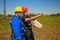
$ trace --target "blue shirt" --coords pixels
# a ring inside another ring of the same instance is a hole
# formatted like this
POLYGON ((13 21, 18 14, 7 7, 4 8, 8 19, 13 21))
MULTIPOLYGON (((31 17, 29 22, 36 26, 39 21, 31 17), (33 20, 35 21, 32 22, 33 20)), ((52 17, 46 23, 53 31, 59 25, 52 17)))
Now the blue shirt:
POLYGON ((18 37, 22 37, 21 31, 22 31, 21 27, 22 29, 22 23, 20 19, 18 18, 20 17, 15 16, 17 15, 14 15, 11 20, 10 23, 11 28, 15 37, 18 38, 18 37))

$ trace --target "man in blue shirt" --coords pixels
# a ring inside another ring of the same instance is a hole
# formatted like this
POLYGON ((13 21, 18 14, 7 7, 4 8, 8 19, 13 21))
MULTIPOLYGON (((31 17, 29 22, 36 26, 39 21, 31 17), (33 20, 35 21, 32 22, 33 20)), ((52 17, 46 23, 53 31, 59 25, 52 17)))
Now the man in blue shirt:
POLYGON ((12 32, 10 40, 24 40, 24 35, 22 33, 22 28, 23 24, 19 18, 19 17, 22 13, 23 11, 21 7, 19 6, 17 6, 14 11, 15 11, 15 14, 10 21, 10 24, 12 32))

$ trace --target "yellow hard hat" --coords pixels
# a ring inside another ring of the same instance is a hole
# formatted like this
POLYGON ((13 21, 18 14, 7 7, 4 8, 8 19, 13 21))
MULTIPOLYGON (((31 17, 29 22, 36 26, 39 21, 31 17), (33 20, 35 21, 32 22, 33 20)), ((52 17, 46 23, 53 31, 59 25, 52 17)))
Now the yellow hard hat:
POLYGON ((14 11, 17 12, 23 12, 22 7, 18 6, 17 6, 14 11))

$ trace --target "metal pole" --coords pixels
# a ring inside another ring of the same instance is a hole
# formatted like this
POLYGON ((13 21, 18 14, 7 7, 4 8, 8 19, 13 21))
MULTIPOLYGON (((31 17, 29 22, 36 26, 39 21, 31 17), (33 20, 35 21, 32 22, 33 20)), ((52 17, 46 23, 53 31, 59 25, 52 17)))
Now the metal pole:
POLYGON ((6 19, 6 0, 3 0, 3 18, 6 19))

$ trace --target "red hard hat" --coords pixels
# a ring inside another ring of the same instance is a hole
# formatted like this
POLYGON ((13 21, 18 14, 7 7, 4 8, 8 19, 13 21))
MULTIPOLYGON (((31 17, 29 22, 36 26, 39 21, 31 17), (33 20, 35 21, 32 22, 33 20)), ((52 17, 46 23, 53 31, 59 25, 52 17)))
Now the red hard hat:
POLYGON ((25 6, 22 7, 23 12, 28 12, 28 8, 25 6))

